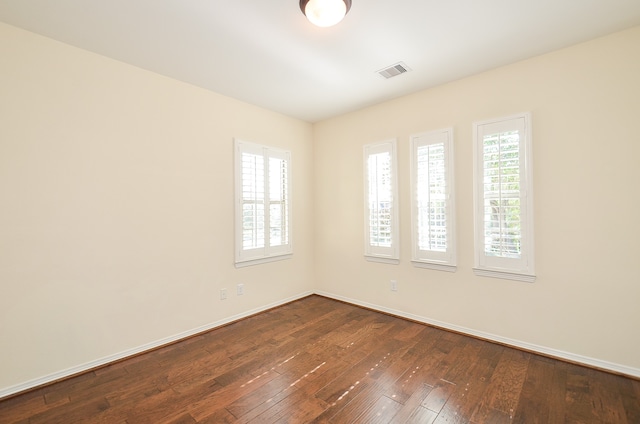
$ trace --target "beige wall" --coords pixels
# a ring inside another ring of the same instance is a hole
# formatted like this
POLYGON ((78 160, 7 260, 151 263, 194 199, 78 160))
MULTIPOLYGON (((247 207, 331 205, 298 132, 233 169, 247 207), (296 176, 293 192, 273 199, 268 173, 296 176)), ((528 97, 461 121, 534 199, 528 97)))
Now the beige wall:
POLYGON ((0 390, 47 376, 309 292, 313 288, 312 133, 311 125, 26 32, 0 23, 0 346, 0 390), (233 264, 233 137, 290 149, 294 160, 294 259, 237 270, 233 264), (245 296, 235 296, 235 283, 245 284, 245 296), (229 300, 219 301, 219 289, 229 288, 229 300))
POLYGON ((323 293, 520 343, 594 359, 603 365, 621 365, 617 368, 640 375, 640 266, 640 130, 640 27, 491 71, 317 124, 314 128, 316 215, 316 289, 323 293), (536 282, 532 284, 474 276, 473 249, 472 122, 527 111, 532 112, 533 134, 536 282), (415 268, 410 263, 409 135, 453 126, 454 132, 458 269, 455 274, 415 268), (401 225, 401 265, 372 264, 363 259, 363 192, 362 149, 365 144, 398 136, 401 225), (389 280, 398 280, 399 292, 390 292, 389 280))

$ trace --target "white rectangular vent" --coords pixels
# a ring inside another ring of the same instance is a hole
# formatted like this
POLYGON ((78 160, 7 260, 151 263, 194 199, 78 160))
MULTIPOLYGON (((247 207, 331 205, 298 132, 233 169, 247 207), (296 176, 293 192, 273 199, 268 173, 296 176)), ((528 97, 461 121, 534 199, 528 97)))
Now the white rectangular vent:
POLYGON ((410 71, 410 69, 402 62, 398 62, 400 63, 395 64, 383 69, 378 71, 378 73, 385 78, 388 79, 393 77, 410 71))

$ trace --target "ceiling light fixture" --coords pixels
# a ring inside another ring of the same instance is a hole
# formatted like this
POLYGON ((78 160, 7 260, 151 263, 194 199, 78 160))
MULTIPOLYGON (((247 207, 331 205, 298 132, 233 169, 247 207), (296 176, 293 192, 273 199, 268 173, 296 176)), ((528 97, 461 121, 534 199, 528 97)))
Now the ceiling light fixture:
POLYGON ((335 25, 342 20, 351 7, 352 0, 300 0, 300 8, 309 21, 315 25, 322 27, 327 27, 335 25))

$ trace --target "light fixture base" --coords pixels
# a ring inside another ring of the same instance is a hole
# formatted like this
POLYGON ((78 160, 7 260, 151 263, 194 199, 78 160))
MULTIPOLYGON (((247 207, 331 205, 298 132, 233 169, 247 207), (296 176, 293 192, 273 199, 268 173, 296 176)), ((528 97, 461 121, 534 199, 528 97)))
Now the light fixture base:
POLYGON ((327 27, 332 26, 340 22, 349 11, 351 7, 352 1, 350 0, 300 0, 300 8, 302 12, 312 24, 322 27, 327 27))

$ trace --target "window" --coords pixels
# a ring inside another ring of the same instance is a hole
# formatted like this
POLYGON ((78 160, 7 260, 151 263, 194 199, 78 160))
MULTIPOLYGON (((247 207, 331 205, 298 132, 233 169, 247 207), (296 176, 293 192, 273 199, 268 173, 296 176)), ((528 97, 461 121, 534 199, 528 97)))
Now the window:
POLYGON ((456 271, 455 226, 454 186, 453 177, 453 129, 447 129, 411 136, 411 167, 412 239, 412 261, 416 266, 452 272, 456 271))
POLYGON ((474 271, 479 275, 530 282, 535 281, 533 250, 533 206, 531 148, 531 126, 529 113, 516 116, 477 123, 474 124, 474 165, 475 185, 474 189, 475 215, 475 246, 476 254, 474 271))
POLYGON ((396 140, 383 142, 364 146, 365 194, 365 256, 368 260, 391 263, 399 263, 398 207, 396 157, 396 140))
POLYGON ((237 140, 235 140, 235 174, 236 220, 236 266, 250 265, 285 258, 292 254, 290 192, 290 152, 237 140))

